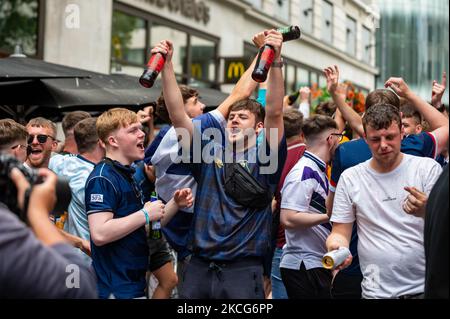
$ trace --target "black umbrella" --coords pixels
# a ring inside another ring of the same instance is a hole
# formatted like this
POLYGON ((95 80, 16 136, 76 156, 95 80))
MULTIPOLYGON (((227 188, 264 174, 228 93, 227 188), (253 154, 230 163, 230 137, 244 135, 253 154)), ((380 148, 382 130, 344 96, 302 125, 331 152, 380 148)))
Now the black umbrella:
MULTIPOLYGON (((152 89, 145 88, 140 85, 137 77, 120 74, 107 75, 68 67, 56 65, 52 63, 24 58, 1 59, 0 70, 0 110, 4 110, 2 116, 12 117, 23 122, 27 118, 38 116, 45 116, 54 120, 59 120, 65 112, 76 110, 84 110, 94 113, 99 113, 112 107, 125 107, 136 110, 150 104, 157 99, 161 91, 158 81, 152 89), (13 73, 14 67, 1 60, 10 60, 14 66, 18 66, 18 73, 13 73), (25 70, 32 66, 37 69, 26 74, 25 70), (3 74, 3 79, 8 78, 15 81, 1 81, 3 74), (77 77, 76 70, 80 71, 77 77), (32 60, 31 64, 28 60, 32 60)), ((228 96, 217 90, 202 88, 198 88, 202 101, 208 107, 212 108, 218 105, 228 96)))
POLYGON ((7 57, 9 58, 0 59, 0 82, 9 81, 38 79, 59 78, 75 78, 73 77, 82 78, 89 77, 89 72, 83 70, 34 59, 23 57, 7 57))

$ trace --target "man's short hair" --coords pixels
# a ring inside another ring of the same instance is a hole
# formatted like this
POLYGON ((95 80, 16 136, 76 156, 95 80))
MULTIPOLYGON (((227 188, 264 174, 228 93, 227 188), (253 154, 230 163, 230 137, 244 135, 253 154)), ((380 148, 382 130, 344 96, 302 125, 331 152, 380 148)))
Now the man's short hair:
POLYGON ((413 118, 417 126, 418 125, 422 123, 422 117, 421 113, 417 111, 413 105, 409 102, 408 101, 406 102, 401 104, 400 110, 402 113, 402 118, 413 118))
POLYGON ((259 122, 264 122, 265 114, 265 110, 260 103, 253 99, 246 99, 239 101, 232 104, 230 108, 230 113, 242 110, 246 110, 253 114, 255 117, 255 124, 259 122))
POLYGON ((66 137, 72 133, 71 131, 72 131, 77 123, 84 119, 91 117, 91 116, 88 112, 82 111, 72 111, 74 112, 70 112, 63 117, 62 122, 62 126, 63 132, 65 136, 66 137))
POLYGON ((329 116, 331 117, 336 111, 337 106, 336 105, 333 101, 324 101, 326 102, 322 102, 316 107, 315 112, 315 114, 317 114, 329 116))
POLYGON ((401 130, 402 124, 399 110, 394 106, 387 104, 379 104, 375 105, 368 110, 363 118, 363 125, 365 133, 368 125, 369 126, 376 130, 387 129, 391 126, 393 122, 397 123, 400 130, 401 130))
POLYGON ((5 145, 7 145, 16 141, 22 140, 26 140, 28 135, 26 128, 22 125, 18 123, 11 119, 0 119, 0 148, 5 145))
POLYGON ((283 113, 284 130, 286 138, 290 138, 301 134, 303 125, 303 116, 302 112, 299 111, 294 109, 286 109, 283 113))
POLYGON ((400 108, 400 98, 392 91, 388 89, 376 89, 368 94, 367 98, 366 96, 365 107, 366 111, 370 108, 375 105, 382 104, 389 104, 395 107, 400 108))
POLYGON ((93 150, 97 144, 99 140, 96 127, 97 118, 86 118, 78 122, 73 129, 74 131, 74 138, 76 142, 79 153, 85 153, 93 150))
POLYGON ((334 119, 328 116, 322 115, 313 115, 313 116, 305 120, 303 124, 303 132, 305 136, 309 143, 313 142, 318 136, 327 130, 332 129, 337 129, 337 124, 334 119))
POLYGON ((96 123, 97 133, 99 138, 107 145, 107 139, 110 134, 118 129, 134 123, 138 122, 137 114, 134 112, 124 108, 113 108, 101 114, 98 118, 96 123))
POLYGON ((37 117, 32 119, 27 123, 26 128, 31 127, 41 127, 50 129, 53 132, 52 137, 56 139, 56 132, 57 134, 56 124, 53 122, 49 120, 42 117, 37 117))
MULTIPOLYGON (((171 124, 171 122, 167 108, 165 104, 164 96, 162 91, 156 103, 156 107, 155 114, 165 122, 169 124, 171 124)), ((179 85, 179 89, 180 89, 183 101, 183 103, 186 103, 189 98, 194 97, 198 97, 199 93, 196 89, 188 87, 189 86, 183 85, 179 85)))

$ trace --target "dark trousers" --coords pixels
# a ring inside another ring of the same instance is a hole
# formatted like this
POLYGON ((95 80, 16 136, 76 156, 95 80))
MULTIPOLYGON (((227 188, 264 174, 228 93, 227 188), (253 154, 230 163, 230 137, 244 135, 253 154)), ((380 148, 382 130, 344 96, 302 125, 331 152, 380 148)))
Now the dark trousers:
POLYGON ((331 294, 333 299, 361 299, 362 291, 361 284, 363 277, 361 274, 356 275, 349 275, 340 271, 336 276, 332 284, 331 294))
POLYGON ((216 262, 199 258, 193 255, 186 267, 181 285, 180 298, 183 299, 264 299, 263 276, 263 269, 262 260, 258 259, 246 259, 230 262, 216 262))
POLYGON ((302 262, 299 270, 295 270, 284 268, 280 268, 282 280, 286 288, 287 294, 289 299, 331 299, 330 292, 331 282, 332 276, 330 271, 324 268, 315 268, 306 270, 304 263, 302 262))

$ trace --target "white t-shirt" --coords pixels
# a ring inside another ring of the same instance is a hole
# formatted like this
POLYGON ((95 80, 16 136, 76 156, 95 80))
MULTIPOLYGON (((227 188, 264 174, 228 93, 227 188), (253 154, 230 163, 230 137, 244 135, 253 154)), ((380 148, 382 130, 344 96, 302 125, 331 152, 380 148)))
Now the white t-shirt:
MULTIPOLYGON (((72 197, 68 209, 68 219, 64 226, 64 230, 83 239, 90 240, 90 233, 88 219, 86 212, 85 201, 85 185, 88 178, 95 166, 95 163, 89 161, 80 155, 69 154, 65 155, 58 154, 50 157, 49 169, 59 176, 68 179, 69 185, 72 193, 72 197)), ((87 262, 91 261, 89 257, 78 249, 77 250, 87 262)))
POLYGON ((403 154, 403 160, 397 168, 388 173, 378 173, 369 166, 371 159, 354 167, 347 169, 342 175, 337 185, 331 221, 341 223, 351 223, 356 221, 359 240, 358 245, 358 251, 361 269, 364 277, 362 284, 362 298, 394 298, 404 295, 424 293, 425 265, 423 238, 424 219, 407 214, 402 208, 403 204, 409 193, 404 190, 404 186, 413 186, 423 192, 429 194, 442 170, 438 163, 431 159, 403 154))
MULTIPOLYGON (((329 190, 329 186, 326 174, 326 165, 321 159, 306 150, 303 156, 292 169, 287 176, 283 185, 281 192, 281 209, 286 209, 296 211, 300 213, 321 214, 326 214, 326 209, 325 202, 329 190)), ((314 268, 322 268, 321 262, 323 255, 327 252, 325 243, 331 229, 331 224, 327 221, 326 223, 307 228, 291 229, 285 229, 286 239, 286 245, 283 249, 283 255, 280 263, 280 267, 290 269, 299 270, 302 262, 304 263, 307 270, 314 268)))

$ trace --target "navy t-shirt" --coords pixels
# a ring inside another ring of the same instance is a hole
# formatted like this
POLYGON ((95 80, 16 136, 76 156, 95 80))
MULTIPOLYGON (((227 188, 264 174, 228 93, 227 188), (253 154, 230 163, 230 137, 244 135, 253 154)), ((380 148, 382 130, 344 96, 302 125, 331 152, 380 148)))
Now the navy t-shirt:
MULTIPOLYGON (((149 252, 146 237, 145 227, 143 226, 119 240, 100 246, 96 246, 91 239, 91 248, 93 265, 98 278, 99 298, 108 298, 112 294, 116 298, 135 298, 145 296, 146 281, 145 276, 148 265, 149 252)), ((104 162, 97 164, 87 180, 85 196, 86 210, 88 215, 100 212, 112 212, 115 218, 125 217, 137 211, 143 207, 142 193, 133 178, 134 169, 128 166, 124 166, 114 160, 114 167, 104 162)))

